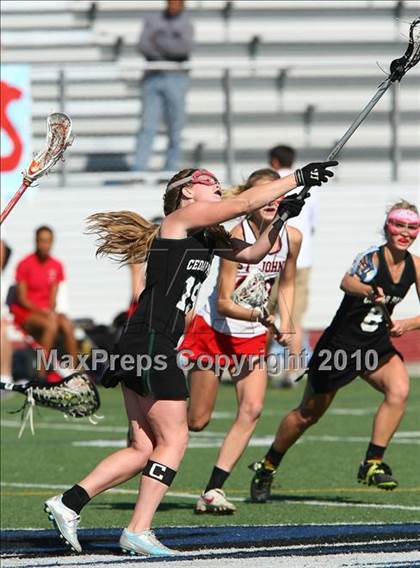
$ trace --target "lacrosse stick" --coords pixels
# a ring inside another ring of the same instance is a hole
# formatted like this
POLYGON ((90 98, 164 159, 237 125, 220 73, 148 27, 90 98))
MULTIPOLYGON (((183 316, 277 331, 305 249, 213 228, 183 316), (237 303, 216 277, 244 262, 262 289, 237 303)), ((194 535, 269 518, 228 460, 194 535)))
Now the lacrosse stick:
MULTIPOLYGON (((236 289, 231 296, 233 301, 237 304, 247 308, 257 308, 261 310, 264 317, 268 317, 269 313, 266 307, 266 304, 268 300, 268 292, 266 288, 264 275, 261 271, 257 270, 249 274, 246 277, 236 289)), ((280 335, 280 332, 274 324, 270 324, 276 334, 280 335)))
MULTIPOLYGON (((373 260, 373 254, 379 250, 377 246, 373 246, 361 253, 356 257, 350 270, 350 275, 357 275, 363 283, 370 284, 374 292, 377 296, 381 294, 375 281, 378 269, 373 260)), ((377 304, 383 313, 387 326, 392 328, 393 323, 389 312, 386 305, 381 303, 382 304, 377 304)))
POLYGON ((49 172, 56 163, 62 156, 67 147, 72 144, 73 138, 71 133, 72 129, 72 123, 70 118, 64 113, 53 113, 48 116, 47 121, 47 134, 45 148, 33 158, 27 170, 23 172, 23 181, 21 186, 6 206, 0 217, 0 225, 2 224, 29 186, 36 180, 49 172))
POLYGON ((232 299, 236 304, 251 308, 262 308, 266 303, 268 299, 268 293, 265 284, 265 279, 263 273, 257 269, 256 271, 249 274, 246 277, 235 290, 232 295, 232 299))
MULTIPOLYGON (((380 84, 375 94, 356 118, 345 133, 336 144, 328 155, 326 161, 334 160, 345 145, 354 133, 366 118, 374 107, 393 83, 397 81, 400 82, 406 73, 420 61, 420 17, 414 20, 410 25, 408 46, 403 56, 392 61, 390 65, 390 73, 387 79, 380 84)), ((312 187, 306 186, 298 193, 298 199, 303 200, 312 187)), ((279 226, 288 220, 288 212, 285 211, 278 219, 279 226)))
POLYGON ((95 386, 85 373, 76 372, 57 383, 46 384, 38 381, 29 381, 24 384, 17 384, 0 382, 0 389, 2 390, 18 392, 26 396, 26 400, 21 410, 26 411, 26 415, 23 420, 21 429, 19 433, 19 439, 21 436, 28 420, 33 434, 33 407, 37 405, 58 410, 69 416, 76 418, 86 417, 90 417, 100 408, 100 401, 99 394, 95 386))

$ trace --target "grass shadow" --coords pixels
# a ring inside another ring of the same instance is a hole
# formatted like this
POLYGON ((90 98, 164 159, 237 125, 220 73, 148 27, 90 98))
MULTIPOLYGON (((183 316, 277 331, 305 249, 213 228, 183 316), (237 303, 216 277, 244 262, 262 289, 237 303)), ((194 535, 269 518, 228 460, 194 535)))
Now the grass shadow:
POLYGON ((306 501, 320 503, 318 502, 327 503, 340 503, 352 505, 357 505, 361 504, 365 505, 374 504, 382 504, 381 502, 375 501, 368 501, 364 500, 347 498, 339 496, 331 497, 325 497, 310 495, 282 495, 279 494, 275 495, 271 495, 270 502, 295 502, 297 503, 306 501))
MULTIPOLYGON (((101 510, 109 510, 132 511, 135 505, 135 501, 131 502, 111 502, 107 503, 103 502, 92 503, 89 508, 95 508, 101 510)), ((173 510, 188 510, 192 511, 193 507, 192 503, 172 502, 165 501, 159 505, 158 510, 163 512, 173 510)))

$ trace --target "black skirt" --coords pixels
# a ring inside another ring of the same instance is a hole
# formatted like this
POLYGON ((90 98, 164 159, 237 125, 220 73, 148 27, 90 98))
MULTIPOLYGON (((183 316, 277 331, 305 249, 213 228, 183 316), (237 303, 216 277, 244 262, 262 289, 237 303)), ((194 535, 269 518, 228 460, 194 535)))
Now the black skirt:
POLYGON ((158 400, 184 400, 189 397, 186 378, 184 372, 178 364, 178 352, 176 348, 177 342, 176 338, 145 327, 143 329, 124 333, 109 360, 109 365, 102 378, 102 385, 108 388, 114 387, 120 382, 140 395, 145 396, 151 395, 158 400))
POLYGON ((392 355, 396 354, 403 360, 401 353, 395 348, 387 335, 379 336, 373 341, 358 345, 352 345, 339 339, 326 330, 319 340, 310 361, 307 373, 308 379, 314 392, 318 394, 332 392, 346 385, 359 376, 368 374, 378 369, 389 360, 392 355))

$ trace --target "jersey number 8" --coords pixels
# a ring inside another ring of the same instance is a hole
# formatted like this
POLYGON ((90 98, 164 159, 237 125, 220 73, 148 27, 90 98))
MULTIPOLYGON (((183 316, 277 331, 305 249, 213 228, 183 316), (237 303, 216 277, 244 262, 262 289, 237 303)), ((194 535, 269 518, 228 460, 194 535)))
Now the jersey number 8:
POLYGON ((361 323, 361 329, 365 332, 371 332, 369 333, 375 332, 383 321, 383 312, 377 306, 373 306, 365 317, 361 323))

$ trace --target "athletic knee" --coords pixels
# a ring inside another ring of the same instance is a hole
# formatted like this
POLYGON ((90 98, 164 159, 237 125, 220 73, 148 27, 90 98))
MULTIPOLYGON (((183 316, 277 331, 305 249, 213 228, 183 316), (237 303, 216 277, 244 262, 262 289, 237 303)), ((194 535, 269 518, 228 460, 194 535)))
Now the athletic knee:
POLYGON ((139 441, 133 439, 130 444, 130 448, 135 452, 135 457, 139 464, 140 469, 144 467, 144 463, 148 460, 153 451, 153 445, 150 440, 148 443, 143 440, 139 441))
POLYGON ((403 384, 397 386, 397 387, 386 393, 385 397, 387 402, 392 405, 397 406, 405 406, 407 403, 409 395, 409 384, 403 384))
POLYGON ((188 429, 187 427, 179 427, 173 429, 170 431, 158 434, 156 437, 156 446, 164 446, 172 448, 176 447, 178 450, 183 451, 187 448, 189 436, 188 429))
POLYGON ((57 318, 52 315, 45 323, 44 330, 52 335, 56 335, 58 333, 59 327, 57 318))
POLYGON ((198 432, 202 431, 206 428, 210 421, 210 415, 206 414, 201 414, 203 415, 188 415, 188 427, 189 431, 198 432))
POLYGON ((258 402, 250 401, 240 405, 238 415, 239 419, 245 420, 252 423, 257 421, 261 415, 263 408, 263 404, 258 402))
POLYGON ((73 324, 70 319, 68 319, 65 315, 61 314, 58 317, 58 324, 63 333, 72 335, 74 332, 74 328, 73 324))
POLYGON ((305 430, 306 429, 317 423, 320 417, 320 414, 313 411, 314 410, 302 409, 297 409, 296 414, 300 427, 305 430))
POLYGON ((189 432, 188 428, 186 428, 181 431, 180 430, 170 443, 170 447, 176 446, 180 452, 184 453, 186 450, 188 446, 189 438, 189 432))

